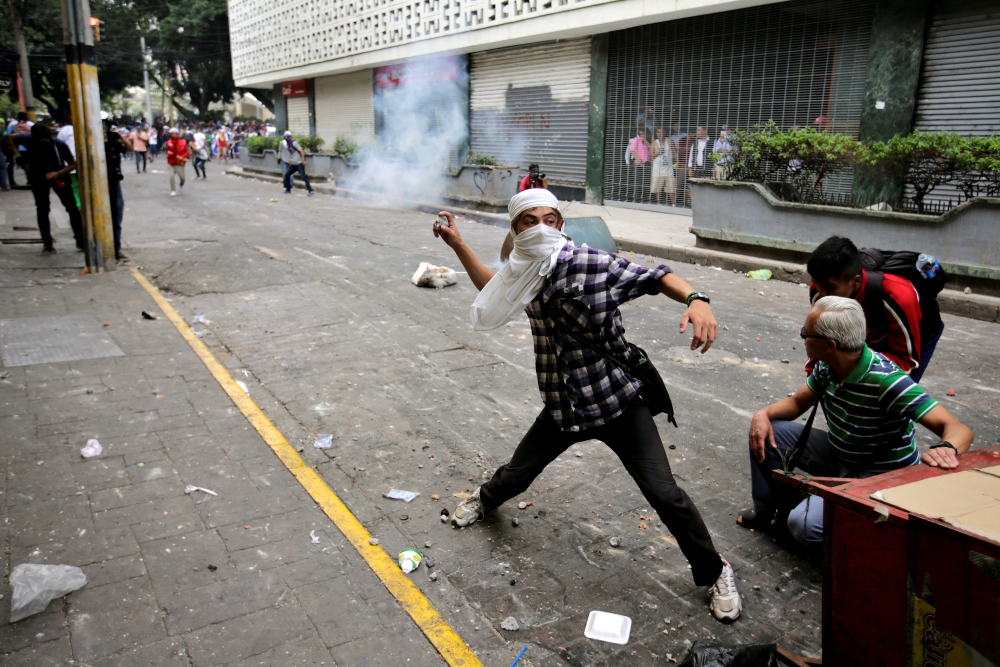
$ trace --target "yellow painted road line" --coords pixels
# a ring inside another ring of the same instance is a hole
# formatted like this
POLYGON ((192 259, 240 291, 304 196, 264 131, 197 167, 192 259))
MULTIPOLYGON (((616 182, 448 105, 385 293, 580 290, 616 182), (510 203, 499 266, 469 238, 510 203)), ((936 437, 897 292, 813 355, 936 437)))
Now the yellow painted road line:
POLYGON ((335 493, 313 469, 309 467, 257 405, 236 383, 227 370, 157 289, 137 270, 133 270, 133 276, 151 296, 161 310, 173 324, 232 400, 288 469, 365 560, 381 581, 439 652, 446 662, 453 667, 482 667, 481 663, 465 643, 440 615, 430 602, 400 569, 394 559, 379 546, 370 544, 371 535, 335 493))

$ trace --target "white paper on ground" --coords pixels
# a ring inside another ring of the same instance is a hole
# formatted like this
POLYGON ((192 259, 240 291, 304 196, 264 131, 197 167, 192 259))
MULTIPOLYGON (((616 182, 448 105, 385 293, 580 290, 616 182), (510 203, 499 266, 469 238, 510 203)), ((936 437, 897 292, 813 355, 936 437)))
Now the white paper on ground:
POLYGON ((88 439, 86 444, 80 451, 82 458, 90 458, 98 456, 102 453, 103 449, 97 439, 88 439))
POLYGON ((247 385, 242 381, 236 380, 236 384, 249 396, 249 393, 247 385))
POLYGON ((385 496, 386 498, 403 500, 408 503, 420 495, 419 492, 406 491, 395 489, 391 489, 385 496))
POLYGON ((314 530, 311 530, 310 533, 311 543, 314 544, 319 544, 320 542, 320 538, 316 535, 314 530))
POLYGON ((630 617, 595 610, 590 613, 585 630, 585 636, 591 639, 622 645, 627 644, 629 638, 632 623, 630 617))
POLYGON ((332 448, 332 434, 321 434, 317 436, 314 442, 314 448, 332 448))
POLYGON ((213 496, 218 496, 217 493, 206 488, 201 487, 192 485, 187 485, 185 488, 185 493, 189 494, 196 491, 200 491, 209 494, 213 496))

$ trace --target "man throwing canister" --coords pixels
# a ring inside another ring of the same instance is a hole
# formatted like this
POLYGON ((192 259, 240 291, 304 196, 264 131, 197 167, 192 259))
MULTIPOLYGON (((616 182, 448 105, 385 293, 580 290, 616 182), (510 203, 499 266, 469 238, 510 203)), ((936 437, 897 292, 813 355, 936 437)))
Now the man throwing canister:
POLYGON ((696 292, 666 266, 650 269, 597 249, 576 246, 562 233, 563 221, 555 196, 545 189, 531 189, 511 197, 509 211, 514 249, 507 264, 494 275, 464 243, 450 213, 441 212, 450 225, 436 225, 435 231, 456 253, 480 293, 472 306, 472 324, 477 331, 499 328, 526 311, 532 329, 538 383, 545 407, 515 450, 509 462, 497 469, 492 478, 459 504, 452 518, 457 527, 467 526, 525 490, 549 463, 578 441, 599 439, 613 450, 674 537, 690 563, 696 585, 711 586, 711 611, 718 620, 735 620, 742 612, 733 570, 715 548, 706 525, 688 495, 676 484, 661 440, 642 391, 641 382, 576 338, 580 337, 620 359, 629 356, 619 306, 642 295, 660 293, 687 305, 679 326, 682 334, 693 325, 692 350, 702 345, 706 352, 715 340, 718 328, 706 295, 696 292))

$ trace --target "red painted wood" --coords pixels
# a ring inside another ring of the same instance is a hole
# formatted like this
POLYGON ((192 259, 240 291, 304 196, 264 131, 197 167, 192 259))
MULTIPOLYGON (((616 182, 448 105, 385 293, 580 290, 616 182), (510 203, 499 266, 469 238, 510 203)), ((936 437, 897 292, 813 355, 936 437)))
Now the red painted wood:
MULTIPOLYGON (((1000 559, 1000 545, 943 523, 891 507, 888 521, 875 524, 877 502, 868 497, 876 491, 955 472, 921 465, 839 485, 825 479, 804 482, 809 491, 825 498, 824 543, 823 663, 829 667, 906 664, 910 642, 911 592, 922 593, 925 575, 930 579, 940 626, 951 630, 998 666, 1000 660, 1000 582, 989 579, 969 561, 969 549, 1000 559)), ((1000 465, 1000 445, 961 455, 959 471, 1000 465)))
POLYGON ((871 515, 834 503, 827 503, 829 522, 824 524, 824 535, 830 546, 824 572, 824 616, 823 665, 830 667, 855 667, 859 665, 902 665, 905 659, 906 645, 906 623, 907 535, 904 529, 889 523, 875 524, 871 515))

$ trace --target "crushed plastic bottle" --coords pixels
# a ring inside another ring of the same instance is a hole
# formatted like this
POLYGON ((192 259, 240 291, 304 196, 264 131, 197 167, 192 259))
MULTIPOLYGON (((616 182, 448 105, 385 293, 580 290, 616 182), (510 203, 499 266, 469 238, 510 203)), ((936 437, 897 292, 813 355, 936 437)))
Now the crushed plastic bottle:
POLYGON ((417 549, 409 548, 402 551, 398 557, 398 563, 403 572, 407 574, 417 569, 423 557, 417 549))

